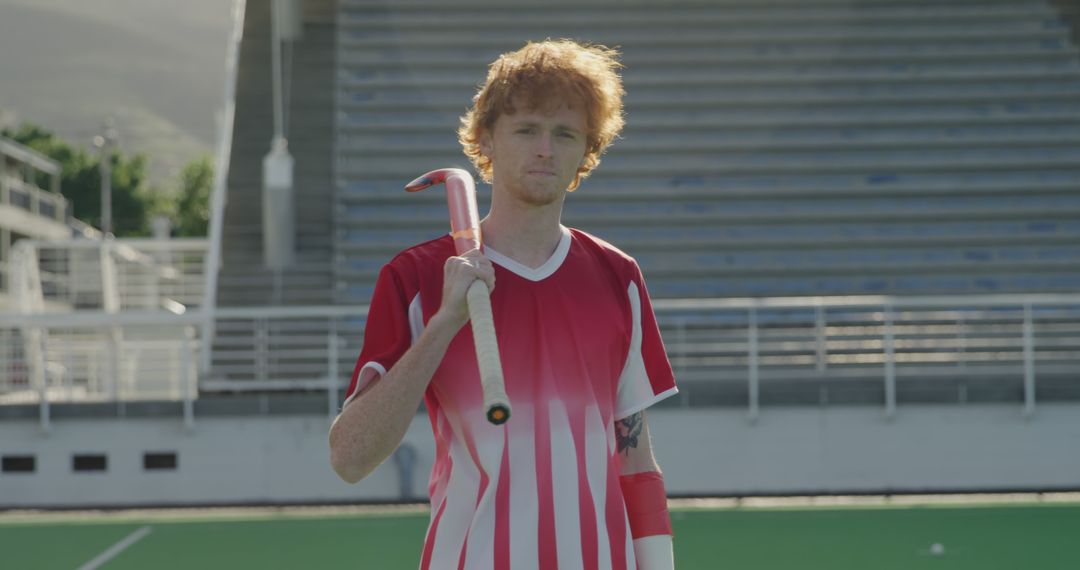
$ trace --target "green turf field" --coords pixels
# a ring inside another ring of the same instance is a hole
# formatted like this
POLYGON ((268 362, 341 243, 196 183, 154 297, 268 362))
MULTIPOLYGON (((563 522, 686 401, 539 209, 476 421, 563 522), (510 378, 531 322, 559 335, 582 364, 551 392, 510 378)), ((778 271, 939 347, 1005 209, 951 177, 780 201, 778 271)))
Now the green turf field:
MULTIPOLYGON (((674 509, 676 563, 679 569, 805 569, 856 570, 915 569, 1080 569, 1080 504, 1047 504, 1035 505, 807 508, 674 509), (946 552, 938 557, 929 552, 932 543, 942 543, 946 552)), ((139 529, 149 527, 150 533, 99 567, 107 570, 236 569, 416 569, 427 516, 422 513, 394 514, 378 513, 367 515, 263 515, 213 520, 172 520, 159 517, 64 522, 53 516, 31 521, 0 516, 0 568, 7 570, 71 570, 80 568, 139 529)))

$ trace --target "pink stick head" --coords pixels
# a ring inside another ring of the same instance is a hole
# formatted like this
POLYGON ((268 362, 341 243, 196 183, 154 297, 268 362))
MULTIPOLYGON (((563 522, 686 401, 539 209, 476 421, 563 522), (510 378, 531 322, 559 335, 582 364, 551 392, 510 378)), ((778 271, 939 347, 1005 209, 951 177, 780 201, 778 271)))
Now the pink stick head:
POLYGON ((455 168, 446 168, 428 172, 406 185, 405 189, 409 192, 416 192, 440 183, 446 183, 448 205, 451 221, 451 227, 456 251, 459 255, 473 249, 479 249, 482 243, 475 194, 475 185, 472 177, 466 170, 455 168))

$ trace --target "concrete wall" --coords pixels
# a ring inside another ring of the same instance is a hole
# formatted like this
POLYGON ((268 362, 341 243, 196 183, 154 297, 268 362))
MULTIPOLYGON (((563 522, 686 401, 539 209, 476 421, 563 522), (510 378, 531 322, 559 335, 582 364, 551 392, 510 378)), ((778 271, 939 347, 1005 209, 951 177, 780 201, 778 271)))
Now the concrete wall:
MULTIPOLYGON (((757 422, 748 422, 744 411, 731 409, 658 410, 649 416, 658 458, 665 471, 670 494, 722 495, 771 493, 822 493, 1029 489, 1080 489, 1080 404, 1044 404, 1032 418, 1024 418, 1019 406, 903 406, 891 421, 884 418, 880 409, 867 407, 767 408, 757 422)), ((399 475, 392 460, 355 487, 341 482, 329 467, 325 416, 198 419, 194 431, 186 431, 178 419, 56 420, 52 434, 41 434, 37 422, 8 420, 0 424, 0 455, 36 454, 36 474, 0 473, 0 507, 297 502, 346 502, 400 499, 399 475), (103 473, 73 473, 71 455, 84 452, 107 453, 109 469, 103 473), (178 451, 177 471, 145 472, 142 465, 143 452, 178 451)), ((413 492, 424 498, 433 445, 427 417, 418 416, 405 439, 419 451, 413 475, 413 492)))
POLYGON ((717 494, 895 492, 1068 488, 1080 488, 1080 406, 1073 404, 1042 404, 1031 418, 1025 418, 1019 405, 941 406, 902 406, 893 420, 886 419, 880 408, 848 407, 765 409, 756 424, 747 423, 745 413, 728 410, 693 410, 650 419, 655 447, 671 494, 717 494))

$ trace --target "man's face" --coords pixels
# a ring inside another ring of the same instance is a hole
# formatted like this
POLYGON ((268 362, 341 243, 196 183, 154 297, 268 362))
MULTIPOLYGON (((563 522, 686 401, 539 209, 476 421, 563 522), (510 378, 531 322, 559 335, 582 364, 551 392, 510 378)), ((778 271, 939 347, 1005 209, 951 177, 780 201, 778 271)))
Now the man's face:
POLYGON ((586 146, 586 117, 583 106, 561 103, 548 109, 526 109, 524 105, 516 104, 517 113, 500 115, 490 132, 483 134, 480 143, 481 152, 492 160, 494 185, 521 201, 533 205, 546 205, 561 199, 574 178, 584 158, 586 146))

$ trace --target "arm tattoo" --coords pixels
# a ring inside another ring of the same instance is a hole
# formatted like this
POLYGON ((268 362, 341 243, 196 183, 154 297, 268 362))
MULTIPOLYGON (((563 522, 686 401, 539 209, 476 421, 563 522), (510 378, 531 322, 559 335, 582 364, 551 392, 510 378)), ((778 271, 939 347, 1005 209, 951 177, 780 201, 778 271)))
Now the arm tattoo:
POLYGON ((637 448, 639 443, 639 438, 642 432, 643 424, 643 417, 642 411, 620 420, 617 420, 615 424, 615 432, 617 443, 617 450, 628 455, 631 448, 637 448))

